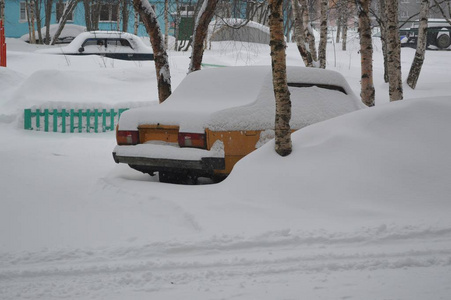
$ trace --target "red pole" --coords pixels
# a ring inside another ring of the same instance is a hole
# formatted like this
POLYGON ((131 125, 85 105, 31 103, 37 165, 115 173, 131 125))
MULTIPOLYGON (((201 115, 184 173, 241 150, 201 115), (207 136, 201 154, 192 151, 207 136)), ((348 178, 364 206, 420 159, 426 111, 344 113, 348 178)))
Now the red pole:
POLYGON ((0 20, 0 67, 6 67, 6 50, 5 35, 4 31, 3 20, 0 20))

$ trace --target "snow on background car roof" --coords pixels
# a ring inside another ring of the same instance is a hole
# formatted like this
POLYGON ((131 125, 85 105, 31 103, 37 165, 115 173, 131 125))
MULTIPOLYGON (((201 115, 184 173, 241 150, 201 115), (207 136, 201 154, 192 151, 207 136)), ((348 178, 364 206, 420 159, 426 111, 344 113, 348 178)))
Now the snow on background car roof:
MULTIPOLYGON (((151 124, 179 125, 182 132, 203 132, 205 128, 219 131, 236 130, 260 130, 274 127, 275 101, 273 89, 271 68, 267 66, 253 66, 251 67, 236 67, 209 69, 191 73, 178 87, 170 97, 160 105, 142 109, 136 109, 125 112, 121 117, 120 130, 135 130, 140 124, 151 124)), ((289 82, 322 84, 342 86, 348 95, 337 91, 331 91, 316 87, 291 89, 293 109, 291 124, 298 128, 364 107, 355 96, 343 76, 336 72, 324 70, 312 70, 302 67, 288 67, 287 73, 289 82)))
MULTIPOLYGON (((114 39, 123 38, 128 40, 133 48, 133 52, 140 53, 153 53, 152 48, 148 46, 143 42, 141 38, 135 35, 128 33, 113 31, 93 31, 89 32, 83 32, 76 36, 74 40, 66 46, 55 48, 40 49, 35 52, 41 53, 54 54, 74 53, 78 53, 80 48, 86 39, 95 38, 107 38, 114 39)), ((115 47, 110 45, 109 47, 115 47)))

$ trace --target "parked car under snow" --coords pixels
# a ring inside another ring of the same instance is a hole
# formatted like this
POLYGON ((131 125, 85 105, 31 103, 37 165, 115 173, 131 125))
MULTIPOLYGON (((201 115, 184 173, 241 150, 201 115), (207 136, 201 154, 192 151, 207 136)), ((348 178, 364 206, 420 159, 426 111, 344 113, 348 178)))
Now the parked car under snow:
MULTIPOLYGON (((195 181, 198 177, 223 178, 231 172, 234 165, 242 158, 274 137, 275 101, 273 89, 271 68, 267 66, 256 66, 252 67, 233 67, 202 70, 189 74, 167 100, 161 104, 154 106, 129 110, 123 113, 119 122, 116 135, 118 145, 114 149, 113 156, 116 163, 126 163, 136 170, 153 175, 158 172, 160 182, 178 182, 195 181)), ((360 100, 355 96, 343 76, 336 72, 320 69, 297 67, 287 67, 288 84, 291 94, 292 108, 291 129, 296 130, 311 124, 351 112, 364 107, 360 100)))
POLYGON ((98 55, 115 59, 128 60, 153 60, 154 58, 153 52, 151 48, 145 45, 143 41, 138 36, 128 33, 112 31, 95 31, 91 32, 84 32, 80 34, 68 45, 64 47, 43 49, 35 51, 35 52, 50 54, 73 55, 98 55))

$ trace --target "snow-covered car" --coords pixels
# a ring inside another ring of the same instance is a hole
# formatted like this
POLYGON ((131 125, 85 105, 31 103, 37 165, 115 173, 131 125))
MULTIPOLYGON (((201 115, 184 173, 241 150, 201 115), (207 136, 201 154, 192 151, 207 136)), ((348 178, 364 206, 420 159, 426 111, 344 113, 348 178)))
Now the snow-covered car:
POLYGON ((98 55, 115 59, 128 60, 154 60, 153 50, 144 43, 138 36, 128 33, 113 31, 93 31, 91 32, 84 32, 80 34, 68 45, 64 47, 52 48, 38 50, 35 52, 50 54, 75 55, 98 55))
MULTIPOLYGON (((81 33, 86 31, 86 27, 78 25, 72 24, 66 24, 63 29, 56 42, 56 44, 69 44, 77 36, 81 33)), ((50 37, 54 36, 59 27, 59 24, 51 24, 49 30, 50 37)), ((20 38, 29 44, 30 35, 27 33, 20 38)), ((43 42, 45 43, 46 26, 41 28, 41 34, 43 38, 43 42)), ((39 41, 38 35, 38 31, 35 31, 35 38, 39 41)))
MULTIPOLYGON (((271 70, 271 66, 255 66, 251 67, 230 67, 204 70, 191 73, 180 84, 171 96, 161 104, 144 108, 132 109, 122 113, 116 132, 117 145, 112 153, 116 163, 125 163, 136 170, 153 175, 158 172, 160 182, 191 182, 202 176, 220 180, 228 175, 239 160, 274 137, 275 105, 271 70)), ((312 68, 296 67, 287 67, 287 73, 292 105, 291 129, 296 130, 312 124, 357 110, 365 107, 352 91, 342 75, 333 71, 312 68)))

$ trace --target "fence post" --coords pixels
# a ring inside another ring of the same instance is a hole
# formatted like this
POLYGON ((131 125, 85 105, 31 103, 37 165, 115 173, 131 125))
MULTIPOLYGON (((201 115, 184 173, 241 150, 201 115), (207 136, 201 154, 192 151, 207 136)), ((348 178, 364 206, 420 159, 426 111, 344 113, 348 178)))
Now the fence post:
POLYGON ((64 133, 66 132, 66 110, 64 109, 63 108, 61 112, 62 120, 62 128, 61 132, 64 133))
POLYGON ((79 122, 78 123, 78 132, 81 133, 82 131, 82 111, 83 110, 79 109, 78 114, 78 118, 79 122))
POLYGON ((30 130, 32 129, 32 125, 31 120, 32 116, 31 109, 25 109, 24 112, 24 129, 26 130, 30 130))
POLYGON ((54 109, 53 112, 53 132, 57 132, 58 130, 58 114, 57 109, 54 109))
POLYGON ((0 67, 6 67, 6 49, 5 36, 4 25, 3 20, 0 20, 0 67))
POLYGON ((73 133, 74 131, 74 116, 75 114, 74 109, 70 109, 70 132, 73 133))
POLYGON ((38 131, 40 131, 40 109, 36 109, 36 126, 38 131))

